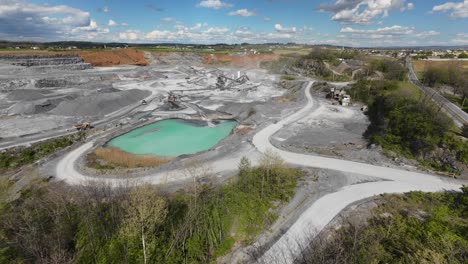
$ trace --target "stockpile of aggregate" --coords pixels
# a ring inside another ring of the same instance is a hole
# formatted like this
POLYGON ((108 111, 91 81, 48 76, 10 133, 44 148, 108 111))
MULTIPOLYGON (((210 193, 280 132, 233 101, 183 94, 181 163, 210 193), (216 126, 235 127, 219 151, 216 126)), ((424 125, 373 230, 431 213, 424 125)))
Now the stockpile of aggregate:
POLYGON ((66 100, 61 102, 58 106, 53 109, 50 113, 58 115, 69 116, 103 116, 121 109, 129 105, 140 101, 150 95, 150 92, 136 89, 128 90, 115 92, 94 94, 77 98, 73 100, 66 100))

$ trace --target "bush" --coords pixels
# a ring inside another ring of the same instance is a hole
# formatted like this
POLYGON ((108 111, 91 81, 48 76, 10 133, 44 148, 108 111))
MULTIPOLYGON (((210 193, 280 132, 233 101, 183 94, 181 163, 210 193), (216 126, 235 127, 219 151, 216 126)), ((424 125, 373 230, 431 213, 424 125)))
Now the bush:
POLYGON ((464 59, 468 58, 468 54, 464 52, 458 55, 459 60, 460 59, 464 59))

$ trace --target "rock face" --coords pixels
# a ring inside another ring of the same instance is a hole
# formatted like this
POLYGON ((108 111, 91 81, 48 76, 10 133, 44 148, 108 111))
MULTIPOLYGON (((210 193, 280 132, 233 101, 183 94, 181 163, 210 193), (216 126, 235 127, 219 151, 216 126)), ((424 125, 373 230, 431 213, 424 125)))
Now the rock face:
POLYGON ((83 70, 92 68, 92 65, 88 63, 85 63, 83 59, 76 55, 70 54, 28 54, 0 54, 0 60, 16 66, 30 67, 39 72, 44 71, 56 69, 75 70, 83 70))
POLYGON ((58 65, 62 65, 79 64, 84 63, 83 59, 82 59, 78 57, 66 57, 64 58, 32 58, 21 60, 17 60, 17 62, 13 63, 14 65, 30 67, 33 66, 43 66, 58 65))

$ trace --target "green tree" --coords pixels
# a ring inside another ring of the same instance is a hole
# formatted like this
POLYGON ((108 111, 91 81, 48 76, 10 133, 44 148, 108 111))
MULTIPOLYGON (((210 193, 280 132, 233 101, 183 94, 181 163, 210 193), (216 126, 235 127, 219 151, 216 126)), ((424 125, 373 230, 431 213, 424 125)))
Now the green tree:
POLYGON ((154 188, 148 185, 147 185, 133 189, 129 198, 123 205, 126 213, 125 216, 122 230, 124 235, 131 237, 138 235, 141 239, 141 243, 145 264, 147 263, 148 259, 147 245, 151 242, 151 235, 155 230, 164 220, 167 214, 167 205, 165 199, 157 194, 154 188))
POLYGON ((468 54, 464 52, 463 52, 457 56, 459 57, 457 58, 464 59, 468 58, 468 54))

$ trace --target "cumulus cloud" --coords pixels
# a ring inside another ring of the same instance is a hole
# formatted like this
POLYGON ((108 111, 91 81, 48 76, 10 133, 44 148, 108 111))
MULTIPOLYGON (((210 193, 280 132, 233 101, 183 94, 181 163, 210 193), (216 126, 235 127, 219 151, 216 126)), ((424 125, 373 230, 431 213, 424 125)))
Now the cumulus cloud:
POLYGON ((219 27, 213 27, 208 29, 207 30, 203 32, 209 34, 224 34, 230 31, 228 28, 222 27, 223 28, 219 27))
POLYGON ((114 20, 110 19, 108 22, 108 26, 115 27, 113 26, 118 26, 118 22, 117 24, 114 20))
POLYGON ((416 44, 423 39, 440 35, 441 33, 436 31, 430 30, 432 31, 417 32, 414 27, 411 27, 396 25, 392 26, 373 29, 365 30, 361 29, 357 29, 350 27, 345 27, 340 30, 340 35, 337 37, 351 42, 372 44, 381 46, 390 45, 401 45, 405 42, 405 45, 416 44))
POLYGON ((180 24, 174 26, 174 30, 161 30, 157 29, 143 35, 144 42, 157 42, 166 43, 170 42, 181 43, 199 43, 203 44, 216 43, 238 43, 247 42, 251 43, 284 42, 288 42, 296 40, 295 34, 283 32, 270 33, 264 32, 255 32, 246 27, 240 27, 233 31, 231 29, 224 27, 212 27, 205 29, 202 28, 208 25, 205 23, 199 23, 193 26, 187 26, 180 24))
POLYGON ((406 35, 413 34, 414 32, 414 28, 412 27, 407 27, 398 25, 394 25, 394 26, 380 28, 373 30, 366 30, 356 29, 349 27, 342 28, 340 31, 342 33, 358 33, 371 34, 392 35, 406 35))
POLYGON ((415 37, 420 38, 425 38, 433 36, 437 36, 441 34, 441 33, 436 31, 430 30, 432 31, 427 31, 418 33, 414 35, 415 37))
POLYGON ((205 1, 201 1, 197 6, 201 7, 210 8, 217 10, 223 8, 228 8, 233 7, 233 4, 227 3, 220 0, 203 0, 205 1))
POLYGON ((296 27, 286 28, 281 25, 281 24, 275 24, 275 26, 274 27, 277 32, 286 33, 296 33, 297 30, 296 27))
POLYGON ((100 28, 95 20, 91 20, 89 25, 81 27, 72 28, 71 33, 75 34, 72 36, 81 39, 85 38, 91 40, 95 39, 97 37, 102 37, 103 34, 107 34, 111 31, 107 28, 100 28))
POLYGON ((412 3, 408 3, 407 5, 407 9, 410 10, 414 9, 414 4, 412 3))
POLYGON ((234 16, 249 17, 254 16, 257 14, 253 11, 249 11, 248 9, 238 9, 240 10, 233 11, 228 13, 229 16, 234 16))
POLYGON ((334 14, 331 20, 337 21, 343 24, 355 24, 366 25, 371 24, 373 19, 379 17, 386 17, 391 10, 396 10, 405 11, 405 0, 337 0, 332 4, 322 4, 316 9, 321 12, 328 12, 334 14))
POLYGON ((74 28, 90 26, 91 21, 89 13, 82 10, 64 5, 55 5, 57 6, 30 3, 26 1, 19 0, 2 0, 0 3, 0 38, 15 39, 36 39, 38 40, 61 36, 69 32, 74 28))
POLYGON ((121 40, 134 41, 138 39, 139 37, 138 38, 139 33, 136 31, 132 31, 128 30, 130 31, 120 32, 119 35, 119 39, 121 40))
POLYGON ((448 2, 441 5, 434 6, 432 10, 434 12, 450 12, 450 17, 455 19, 466 18, 468 17, 468 0, 464 0, 463 2, 448 2))

